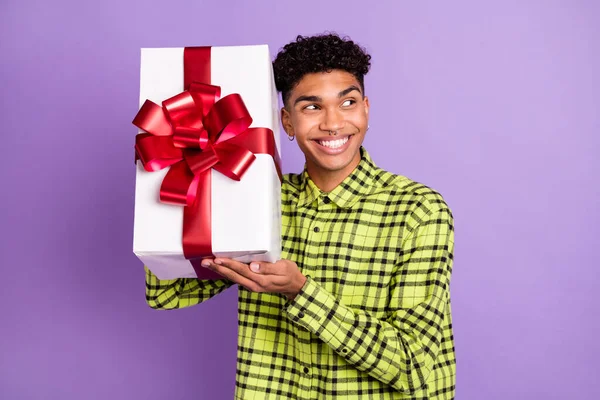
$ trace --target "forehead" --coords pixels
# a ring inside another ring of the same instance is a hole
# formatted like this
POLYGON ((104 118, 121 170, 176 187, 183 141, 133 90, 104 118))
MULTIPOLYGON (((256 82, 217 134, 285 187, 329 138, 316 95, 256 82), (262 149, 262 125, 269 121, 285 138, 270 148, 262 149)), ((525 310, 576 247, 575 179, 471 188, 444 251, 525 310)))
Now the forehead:
POLYGON ((307 95, 325 96, 328 94, 332 94, 336 96, 340 91, 344 90, 353 85, 360 88, 360 84, 356 77, 347 71, 339 70, 333 70, 329 72, 310 73, 303 76, 303 77, 291 91, 291 98, 307 95))

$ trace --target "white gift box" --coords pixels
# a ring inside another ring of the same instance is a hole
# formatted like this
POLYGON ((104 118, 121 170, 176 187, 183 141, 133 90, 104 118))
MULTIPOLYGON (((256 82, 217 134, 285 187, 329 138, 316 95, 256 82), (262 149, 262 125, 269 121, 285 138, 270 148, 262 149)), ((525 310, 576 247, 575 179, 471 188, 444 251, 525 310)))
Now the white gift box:
MULTIPOLYGON (((212 249, 215 256, 233 258, 242 262, 259 261, 273 262, 279 260, 281 248, 281 186, 273 158, 266 154, 256 154, 256 159, 239 182, 231 179, 212 169, 211 198, 212 249)), ((138 160, 136 172, 136 183, 133 250, 140 260, 160 279, 171 279, 183 277, 197 277, 193 267, 183 254, 182 241, 183 207, 159 202, 159 194, 161 183, 169 168, 154 172, 147 172, 138 160)), ((211 47, 211 85, 221 86, 221 97, 234 93, 240 94, 253 120, 252 127, 266 127, 273 131, 278 153, 280 152, 279 131, 279 110, 269 51, 266 45, 250 46, 211 47)), ((149 48, 141 50, 140 108, 147 98, 157 104, 183 91, 183 48, 149 48)))

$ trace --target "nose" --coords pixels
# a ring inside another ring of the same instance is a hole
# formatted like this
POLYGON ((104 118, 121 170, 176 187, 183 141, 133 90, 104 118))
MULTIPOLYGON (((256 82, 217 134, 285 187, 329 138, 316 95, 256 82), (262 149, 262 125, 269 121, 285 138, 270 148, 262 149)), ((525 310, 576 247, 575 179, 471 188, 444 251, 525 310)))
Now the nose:
POLYGON ((323 118, 320 125, 320 129, 323 131, 340 131, 344 126, 345 121, 341 110, 335 109, 329 109, 323 114, 323 118))

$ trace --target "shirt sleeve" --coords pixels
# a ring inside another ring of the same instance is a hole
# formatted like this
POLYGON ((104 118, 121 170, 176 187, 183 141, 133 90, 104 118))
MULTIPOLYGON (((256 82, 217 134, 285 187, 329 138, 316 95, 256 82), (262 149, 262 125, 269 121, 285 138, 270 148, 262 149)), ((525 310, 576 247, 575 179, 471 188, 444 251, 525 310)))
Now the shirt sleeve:
POLYGON ((378 319, 363 311, 350 308, 344 305, 311 278, 308 278, 302 290, 286 307, 287 316, 294 322, 310 331, 331 347, 334 351, 360 370, 404 393, 410 394, 424 387, 436 360, 444 334, 444 316, 449 305, 449 285, 453 259, 454 237, 453 219, 449 209, 445 208, 428 214, 403 242, 403 247, 391 280, 389 311, 384 319, 378 319))
POLYGON ((225 279, 213 280, 205 280, 201 281, 195 278, 182 278, 170 280, 159 280, 145 265, 146 279, 146 301, 151 308, 158 309, 174 309, 187 307, 195 305, 207 300, 222 292, 233 285, 234 283, 225 279))

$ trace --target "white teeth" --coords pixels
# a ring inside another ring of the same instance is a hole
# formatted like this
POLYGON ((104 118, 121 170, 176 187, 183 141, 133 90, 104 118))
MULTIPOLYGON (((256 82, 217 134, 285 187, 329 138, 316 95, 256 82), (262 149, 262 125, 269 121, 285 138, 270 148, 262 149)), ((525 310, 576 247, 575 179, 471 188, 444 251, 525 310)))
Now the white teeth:
POLYGON ((318 143, 326 147, 333 148, 333 149, 338 148, 342 146, 346 143, 347 143, 349 138, 348 136, 344 137, 345 138, 334 140, 324 140, 318 141, 318 143))

